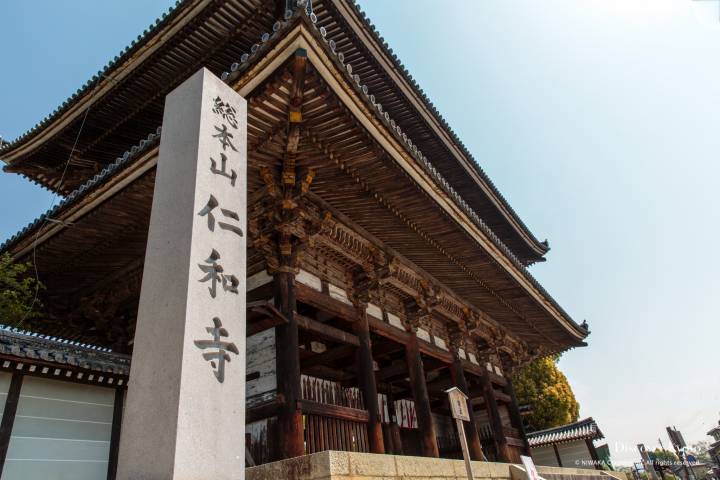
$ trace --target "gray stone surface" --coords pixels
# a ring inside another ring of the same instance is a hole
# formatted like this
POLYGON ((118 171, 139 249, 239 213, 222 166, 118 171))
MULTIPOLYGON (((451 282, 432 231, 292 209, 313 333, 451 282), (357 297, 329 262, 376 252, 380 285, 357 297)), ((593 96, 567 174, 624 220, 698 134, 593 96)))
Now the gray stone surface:
MULTIPOLYGON (((431 480, 467 480, 467 475, 463 461, 458 460, 348 452, 326 451, 254 467, 247 469, 247 480, 431 480)), ((474 479, 495 480, 526 480, 526 475, 520 466, 510 464, 489 462, 473 462, 474 479)), ((612 478, 596 470, 550 467, 538 467, 539 474, 549 480, 602 480, 612 478)), ((617 476, 617 480, 624 480, 622 476, 617 476)))
POLYGON ((165 106, 163 126, 128 393, 122 429, 118 471, 118 480, 159 479, 189 480, 208 479, 244 479, 245 350, 246 176, 247 109, 245 100, 206 69, 199 71, 167 96, 165 106), (217 97, 235 109, 234 119, 226 105, 216 106, 217 97), (212 345, 218 341, 226 342, 220 349, 212 345), (212 268, 213 261, 223 269, 212 268))

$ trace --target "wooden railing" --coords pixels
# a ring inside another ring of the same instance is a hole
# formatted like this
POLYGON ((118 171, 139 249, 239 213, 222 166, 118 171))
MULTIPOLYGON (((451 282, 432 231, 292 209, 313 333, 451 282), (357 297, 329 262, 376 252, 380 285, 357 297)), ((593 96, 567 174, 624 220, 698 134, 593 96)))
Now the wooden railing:
POLYGON ((304 414, 305 428, 305 450, 307 454, 328 450, 332 450, 356 452, 369 452, 366 422, 361 422, 312 414, 304 414))
POLYGON ((368 413, 364 408, 364 402, 361 392, 356 388, 345 388, 336 382, 307 376, 303 376, 301 383, 301 389, 302 399, 299 403, 303 413, 304 425, 305 450, 307 454, 328 450, 333 450, 359 452, 369 452, 369 446, 367 432, 368 413))

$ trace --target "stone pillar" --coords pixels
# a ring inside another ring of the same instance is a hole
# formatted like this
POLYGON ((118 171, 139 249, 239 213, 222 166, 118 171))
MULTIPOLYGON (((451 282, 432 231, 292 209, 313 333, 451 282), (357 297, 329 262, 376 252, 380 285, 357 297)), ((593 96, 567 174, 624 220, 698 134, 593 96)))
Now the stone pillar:
POLYGON ((297 406, 301 396, 301 376, 299 356, 299 336, 297 320, 295 316, 296 305, 295 284, 294 274, 290 271, 279 271, 274 274, 274 297, 276 306, 289 322, 276 328, 277 376, 278 395, 282 401, 278 417, 278 448, 276 460, 291 458, 304 455, 304 431, 302 413, 297 406))
POLYGON ((417 335, 418 322, 414 321, 409 321, 406 325, 407 329, 410 334, 409 339, 406 345, 406 358, 414 403, 417 416, 418 426, 421 436, 421 443, 424 456, 431 457, 439 457, 439 451, 437 443, 437 437, 433 421, 423 364, 419 347, 417 335))
POLYGON ((482 450, 482 446, 478 430, 476 424, 469 389, 460 357, 458 352, 462 344, 463 332, 449 328, 449 345, 451 354, 453 359, 450 370, 452 378, 456 386, 468 397, 467 402, 468 410, 471 415, 471 420, 467 424, 465 431, 470 455, 472 460, 481 461, 486 460, 482 450))
POLYGON ((353 325, 354 332, 358 337, 360 343, 357 354, 358 375, 360 387, 368 413, 368 422, 367 426, 370 452, 380 454, 385 453, 385 449, 382 432, 381 418, 378 403, 378 396, 368 321, 365 304, 361 304, 357 308, 359 318, 353 325))
POLYGON ((203 478, 244 479, 245 372, 245 325, 247 108, 245 100, 206 69, 201 69, 166 97, 161 140, 128 392, 121 436, 117 479, 121 480, 154 479, 193 480, 203 478))

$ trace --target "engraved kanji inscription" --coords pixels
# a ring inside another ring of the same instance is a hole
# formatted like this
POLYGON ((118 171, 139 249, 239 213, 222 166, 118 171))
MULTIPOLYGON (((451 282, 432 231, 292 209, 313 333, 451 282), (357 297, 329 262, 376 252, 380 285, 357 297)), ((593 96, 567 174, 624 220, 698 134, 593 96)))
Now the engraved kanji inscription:
POLYGON ((230 353, 238 355, 239 351, 234 343, 220 339, 230 337, 227 329, 222 326, 222 321, 217 317, 213 317, 213 327, 206 327, 206 331, 212 336, 212 340, 195 340, 194 344, 202 350, 213 349, 217 350, 204 352, 202 355, 205 360, 210 362, 217 380, 221 383, 224 381, 225 363, 231 361, 230 353))
POLYGON ((240 237, 244 236, 242 228, 238 224, 240 220, 238 214, 234 211, 220 207, 219 207, 219 203, 213 195, 210 195, 208 202, 198 213, 199 216, 207 216, 208 229, 214 233, 216 221, 213 211, 217 208, 219 208, 219 213, 223 216, 224 219, 233 222, 219 221, 217 223, 220 228, 234 233, 240 237))
POLYGON ((198 264, 201 271, 206 274, 198 282, 210 282, 208 289, 212 298, 215 298, 217 294, 217 289, 218 281, 221 285, 223 290, 231 293, 238 294, 239 280, 235 275, 225 273, 222 265, 218 262, 220 259, 220 254, 213 248, 212 252, 204 264, 198 264))
POLYGON ((229 123, 232 128, 237 129, 238 126, 237 117, 236 118, 237 113, 236 109, 228 103, 224 101, 218 96, 213 99, 213 106, 212 111, 220 116, 229 123))
POLYGON ((212 135, 214 138, 218 138, 221 144, 224 152, 228 146, 234 151, 237 152, 237 148, 233 144, 231 140, 233 138, 233 134, 229 132, 226 125, 222 123, 221 127, 214 126, 215 130, 219 133, 212 135))
POLYGON ((220 169, 217 168, 217 161, 211 157, 210 159, 211 163, 210 169, 213 174, 220 175, 226 177, 230 179, 230 183, 234 188, 237 177, 237 173, 234 169, 230 169, 228 173, 227 162, 227 157, 224 153, 220 153, 220 169))

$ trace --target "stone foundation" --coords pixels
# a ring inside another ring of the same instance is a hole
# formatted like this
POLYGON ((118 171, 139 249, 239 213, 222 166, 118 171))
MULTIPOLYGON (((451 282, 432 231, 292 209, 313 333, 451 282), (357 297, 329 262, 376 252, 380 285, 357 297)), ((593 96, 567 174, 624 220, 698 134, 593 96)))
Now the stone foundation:
MULTIPOLYGON (((332 451, 325 451, 314 454, 271 463, 246 469, 246 480, 390 480, 394 479, 409 480, 467 480, 464 462, 459 460, 332 451)), ((606 472, 596 470, 539 466, 538 473, 548 480, 627 480, 623 473, 617 472, 606 472)), ((473 462, 474 479, 525 480, 524 471, 516 465, 488 462, 473 462)))

